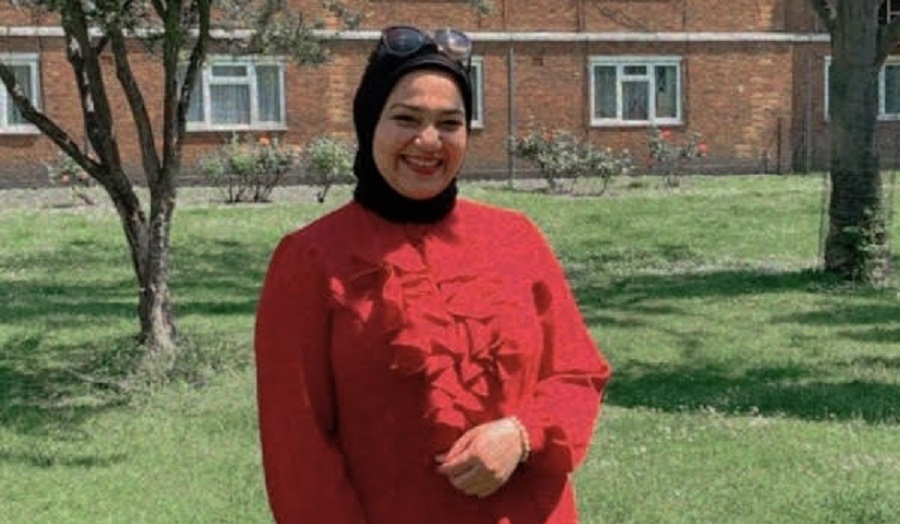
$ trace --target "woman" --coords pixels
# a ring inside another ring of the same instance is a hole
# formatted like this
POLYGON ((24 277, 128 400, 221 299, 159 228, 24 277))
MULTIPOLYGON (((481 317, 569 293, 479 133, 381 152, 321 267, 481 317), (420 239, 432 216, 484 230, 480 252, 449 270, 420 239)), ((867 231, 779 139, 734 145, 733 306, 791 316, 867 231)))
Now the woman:
POLYGON ((573 490, 568 476, 586 454, 610 368, 589 336, 557 261, 539 231, 520 213, 457 199, 456 179, 466 152, 472 113, 472 92, 466 67, 471 45, 464 34, 446 29, 431 36, 412 27, 387 28, 369 61, 354 100, 354 120, 359 146, 354 168, 358 181, 352 202, 283 239, 273 255, 260 300, 255 341, 263 461, 270 504, 279 524, 568 523, 577 521, 573 490))

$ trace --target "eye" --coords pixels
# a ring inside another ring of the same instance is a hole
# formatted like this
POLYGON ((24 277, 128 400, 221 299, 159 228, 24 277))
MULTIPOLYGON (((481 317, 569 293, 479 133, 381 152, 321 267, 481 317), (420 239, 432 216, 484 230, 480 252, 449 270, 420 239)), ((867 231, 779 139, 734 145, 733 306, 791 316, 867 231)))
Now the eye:
POLYGON ((392 115, 391 119, 401 125, 406 126, 413 126, 418 125, 419 120, 414 116, 410 114, 402 113, 392 115))
POLYGON ((464 125, 464 122, 460 119, 452 118, 454 119, 446 119, 439 122, 439 126, 444 130, 451 131, 456 131, 464 125))

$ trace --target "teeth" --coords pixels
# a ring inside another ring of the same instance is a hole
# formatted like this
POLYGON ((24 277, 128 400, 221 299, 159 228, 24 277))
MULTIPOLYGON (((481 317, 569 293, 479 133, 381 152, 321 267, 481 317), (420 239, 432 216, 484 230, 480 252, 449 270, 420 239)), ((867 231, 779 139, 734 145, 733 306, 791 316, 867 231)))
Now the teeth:
POLYGON ((428 168, 429 167, 434 167, 438 165, 440 161, 437 159, 421 159, 417 158, 407 157, 406 160, 411 164, 418 167, 428 168))

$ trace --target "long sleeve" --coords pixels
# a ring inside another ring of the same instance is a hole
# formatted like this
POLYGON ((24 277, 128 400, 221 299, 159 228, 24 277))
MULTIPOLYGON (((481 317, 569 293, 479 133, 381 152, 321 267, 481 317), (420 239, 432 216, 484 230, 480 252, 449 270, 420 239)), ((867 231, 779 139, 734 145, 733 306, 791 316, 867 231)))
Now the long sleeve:
POLYGON ((346 473, 345 460, 335 435, 336 419, 329 349, 329 320, 328 283, 314 250, 303 246, 303 239, 295 235, 282 240, 272 258, 264 284, 257 312, 255 339, 258 403, 263 466, 270 505, 277 524, 362 524, 366 522, 357 494, 346 473))
POLYGON ((535 246, 527 260, 531 267, 540 269, 532 290, 544 337, 538 380, 535 390, 520 406, 516 414, 527 430, 532 450, 529 463, 532 467, 558 473, 571 472, 585 458, 599 412, 604 388, 611 374, 611 368, 598 349, 586 327, 564 273, 549 245, 536 227, 527 222, 529 232, 523 232, 522 238, 530 239, 529 245, 535 246))

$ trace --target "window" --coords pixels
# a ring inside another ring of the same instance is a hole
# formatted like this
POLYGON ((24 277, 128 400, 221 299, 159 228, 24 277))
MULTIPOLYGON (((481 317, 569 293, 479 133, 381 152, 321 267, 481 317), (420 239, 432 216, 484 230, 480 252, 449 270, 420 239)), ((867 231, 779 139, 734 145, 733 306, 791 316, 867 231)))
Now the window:
MULTIPOLYGON (((883 120, 900 120, 900 56, 890 56, 879 73, 879 86, 878 119, 883 120)), ((825 66, 825 103, 824 107, 825 119, 829 119, 829 101, 833 94, 831 86, 831 58, 827 56, 825 66)))
MULTIPOLYGON (((40 108, 38 58, 36 54, 14 54, 0 56, 0 60, 11 70, 21 88, 36 107, 40 108)), ((24 119, 21 113, 16 107, 4 86, 0 84, 0 132, 9 133, 37 133, 37 128, 24 119)))
POLYGON ((616 125, 652 125, 681 123, 682 116, 681 99, 681 57, 630 57, 593 57, 590 62, 591 124, 595 126, 616 125))
POLYGON ((217 130, 262 129, 283 128, 285 124, 283 63, 276 59, 256 57, 240 58, 229 58, 211 57, 200 73, 200 79, 192 95, 187 117, 187 130, 217 130))
POLYGON ((483 74, 484 70, 482 57, 472 57, 470 75, 473 92, 472 128, 484 128, 484 102, 483 97, 484 83, 483 74))
POLYGON ((880 113, 884 118, 900 119, 900 58, 890 63, 885 64, 881 74, 881 84, 880 89, 881 95, 880 113))
POLYGON ((881 5, 879 12, 879 23, 882 25, 886 24, 900 16, 900 0, 885 0, 881 5))

